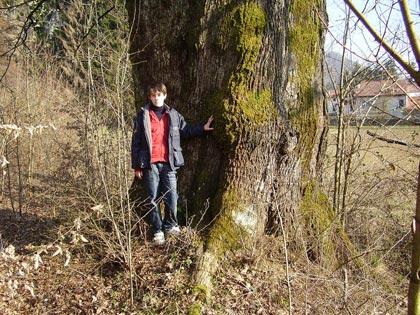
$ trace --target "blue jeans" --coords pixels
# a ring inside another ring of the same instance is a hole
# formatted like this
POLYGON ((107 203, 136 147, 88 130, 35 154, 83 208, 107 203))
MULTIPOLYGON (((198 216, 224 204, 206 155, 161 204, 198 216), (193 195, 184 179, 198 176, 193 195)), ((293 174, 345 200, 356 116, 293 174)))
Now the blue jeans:
POLYGON ((159 232, 163 230, 168 230, 173 227, 178 225, 177 220, 177 202, 178 196, 177 192, 176 171, 171 169, 168 163, 159 162, 151 165, 151 169, 143 169, 143 182, 147 191, 151 209, 148 213, 147 218, 152 228, 152 232, 155 233, 159 232), (161 197, 164 202, 164 217, 162 221, 161 217, 159 202, 161 197))

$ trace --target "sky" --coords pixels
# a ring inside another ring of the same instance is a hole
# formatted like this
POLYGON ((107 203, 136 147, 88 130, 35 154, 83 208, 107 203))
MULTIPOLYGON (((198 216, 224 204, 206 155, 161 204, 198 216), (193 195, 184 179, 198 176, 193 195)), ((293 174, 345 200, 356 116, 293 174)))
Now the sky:
MULTIPOLYGON (((371 24, 380 34, 384 34, 389 43, 398 50, 405 59, 414 60, 414 57, 409 47, 404 25, 402 19, 399 5, 397 0, 352 0, 356 7, 365 14, 371 24)), ((378 45, 373 39, 361 23, 354 16, 351 12, 349 35, 346 46, 353 53, 347 53, 346 58, 359 62, 374 62, 378 57, 381 61, 387 58, 387 54, 381 49, 378 50, 378 45)), ((343 36, 345 27, 346 7, 343 0, 327 0, 327 10, 329 18, 329 31, 326 36, 325 51, 328 52, 333 51, 342 53, 343 36)), ((408 0, 413 19, 416 25, 417 32, 420 36, 420 0, 408 0)))

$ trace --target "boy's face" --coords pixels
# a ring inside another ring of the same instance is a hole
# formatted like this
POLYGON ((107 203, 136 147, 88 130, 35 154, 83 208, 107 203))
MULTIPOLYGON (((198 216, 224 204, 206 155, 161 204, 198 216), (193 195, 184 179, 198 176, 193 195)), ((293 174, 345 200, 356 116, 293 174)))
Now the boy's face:
POLYGON ((152 91, 149 96, 149 98, 153 104, 155 106, 159 107, 163 106, 164 102, 166 98, 166 94, 161 93, 163 92, 157 91, 152 91))

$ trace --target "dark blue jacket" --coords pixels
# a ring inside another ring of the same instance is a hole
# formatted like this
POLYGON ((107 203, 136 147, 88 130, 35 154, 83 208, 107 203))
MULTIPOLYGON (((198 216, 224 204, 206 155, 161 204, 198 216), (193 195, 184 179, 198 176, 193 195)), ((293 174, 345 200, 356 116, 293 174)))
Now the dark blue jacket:
MULTIPOLYGON (((132 137, 131 156, 133 169, 140 168, 151 168, 151 150, 152 146, 151 127, 149 110, 149 105, 147 102, 144 107, 139 111, 134 121, 134 129, 132 137)), ((181 141, 181 137, 185 138, 193 136, 199 136, 203 134, 204 130, 202 125, 192 126, 188 125, 181 114, 180 114, 174 109, 165 104, 164 105, 169 115, 169 133, 168 140, 169 162, 171 169, 175 170, 184 165, 184 159, 182 154, 181 141)))

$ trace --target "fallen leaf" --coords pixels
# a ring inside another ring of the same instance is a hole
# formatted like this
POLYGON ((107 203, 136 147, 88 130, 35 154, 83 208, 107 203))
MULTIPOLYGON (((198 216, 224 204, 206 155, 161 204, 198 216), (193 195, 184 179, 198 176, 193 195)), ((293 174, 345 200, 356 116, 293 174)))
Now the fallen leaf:
POLYGON ((69 265, 71 256, 69 251, 67 250, 65 251, 66 255, 66 260, 64 264, 64 267, 67 267, 69 265))
POLYGON ((56 245, 57 249, 52 255, 51 257, 53 257, 57 255, 62 255, 63 252, 61 247, 58 245, 56 245))
POLYGON ((40 268, 39 267, 43 262, 41 257, 39 253, 36 253, 34 256, 34 268, 36 269, 40 268))

